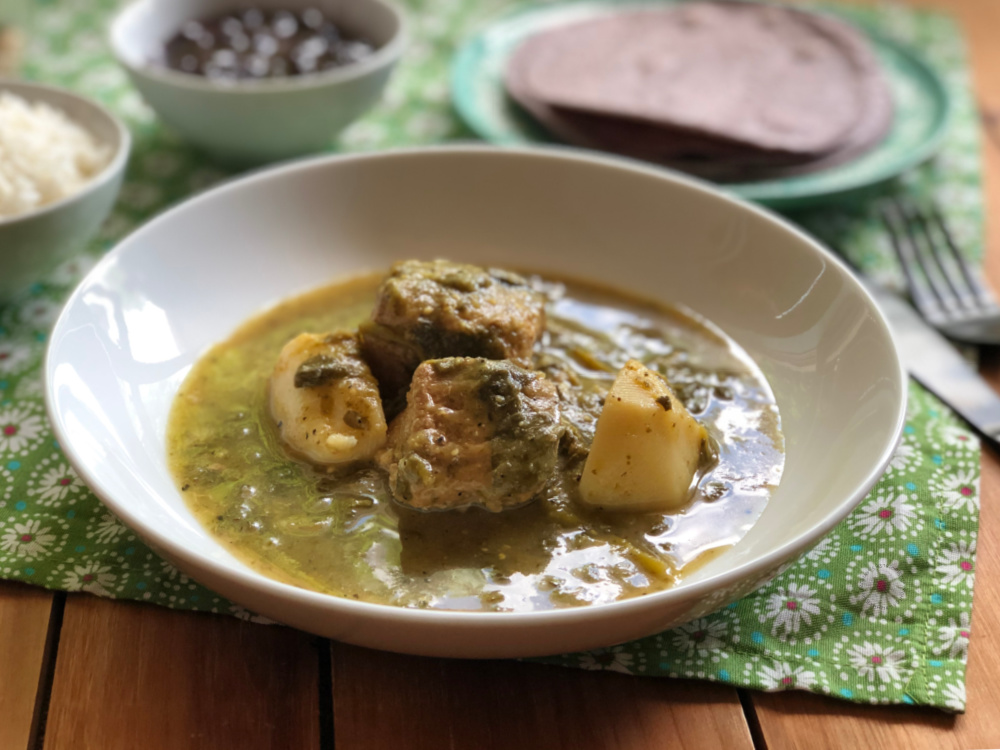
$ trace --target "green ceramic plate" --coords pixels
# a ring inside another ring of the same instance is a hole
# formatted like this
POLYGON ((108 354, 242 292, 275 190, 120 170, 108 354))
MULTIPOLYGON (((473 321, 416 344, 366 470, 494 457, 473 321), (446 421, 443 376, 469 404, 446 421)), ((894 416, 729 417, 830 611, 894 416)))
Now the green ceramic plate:
MULTIPOLYGON (((770 180, 723 185, 725 189, 752 200, 780 208, 792 208, 845 197, 891 179, 929 158, 939 147, 948 125, 950 104, 947 90, 937 73, 910 49, 863 27, 883 65, 895 102, 896 114, 890 134, 873 150, 853 161, 814 174, 770 180)), ((521 8, 495 22, 463 45, 453 60, 451 76, 453 102, 460 116, 479 137, 498 145, 523 145, 555 142, 510 100, 503 89, 502 74, 509 55, 520 41, 546 28, 639 4, 603 1, 564 5, 521 8)))

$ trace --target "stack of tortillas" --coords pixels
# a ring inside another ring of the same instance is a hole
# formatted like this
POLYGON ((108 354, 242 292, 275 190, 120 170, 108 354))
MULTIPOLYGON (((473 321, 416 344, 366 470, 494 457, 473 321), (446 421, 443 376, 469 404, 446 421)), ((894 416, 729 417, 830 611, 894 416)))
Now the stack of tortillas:
POLYGON ((666 8, 621 11, 543 31, 529 38, 514 51, 506 70, 506 85, 510 95, 553 134, 567 142, 649 160, 721 181, 775 177, 814 171, 852 160, 878 143, 890 129, 893 114, 892 99, 878 63, 866 39, 852 27, 829 17, 784 7, 746 2, 692 2, 666 8))

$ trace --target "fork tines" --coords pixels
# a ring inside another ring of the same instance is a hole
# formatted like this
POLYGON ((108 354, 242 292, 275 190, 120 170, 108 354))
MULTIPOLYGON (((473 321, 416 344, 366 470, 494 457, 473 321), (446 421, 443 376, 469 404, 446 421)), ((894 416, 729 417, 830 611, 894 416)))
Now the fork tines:
POLYGON ((980 318, 997 315, 1000 311, 996 301, 963 256, 937 205, 930 201, 922 206, 909 199, 891 197, 880 202, 878 208, 882 221, 888 230, 892 245, 906 276, 913 302, 929 321, 945 329, 954 325, 966 326, 980 318))

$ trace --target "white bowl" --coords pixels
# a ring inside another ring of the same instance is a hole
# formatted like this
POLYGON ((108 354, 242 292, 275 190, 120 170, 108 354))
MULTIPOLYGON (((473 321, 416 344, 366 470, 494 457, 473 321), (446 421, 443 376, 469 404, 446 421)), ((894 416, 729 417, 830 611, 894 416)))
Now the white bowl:
POLYGON ((81 249, 94 234, 109 212, 118 194, 129 155, 131 139, 128 131, 121 121, 95 102, 64 90, 38 84, 0 80, 0 92, 6 91, 32 102, 42 102, 61 110, 66 116, 89 132, 97 141, 110 149, 112 157, 106 167, 75 194, 27 213, 0 219, 0 300, 12 298, 77 250, 81 249))
POLYGON ((860 501, 884 469, 900 436, 905 414, 905 377, 885 322, 872 301, 840 261, 807 236, 775 216, 693 180, 629 162, 562 150, 519 151, 456 147, 310 160, 259 173, 195 198, 135 232, 97 266, 71 298, 54 329, 46 366, 48 406, 60 443, 83 478, 121 519, 190 576, 251 609, 308 631, 356 644, 416 654, 468 657, 508 657, 548 654, 605 645, 647 635, 720 607, 754 589, 820 539, 860 501), (572 273, 694 308, 721 326, 755 358, 771 381, 783 418, 788 453, 783 478, 762 517, 741 542, 673 589, 614 604, 523 614, 412 610, 335 598, 274 581, 243 565, 195 521, 165 466, 164 435, 172 400, 193 361, 260 308, 343 275, 386 266, 401 257, 440 258, 572 273))
POLYGON ((405 46, 405 22, 399 10, 384 0, 275 0, 266 4, 269 9, 302 10, 313 6, 324 11, 329 18, 370 39, 378 48, 372 55, 356 63, 313 75, 225 83, 168 69, 163 63, 164 47, 186 21, 204 19, 247 6, 238 0, 140 0, 124 8, 111 25, 110 40, 113 52, 149 105, 187 140, 225 162, 244 165, 256 164, 323 151, 337 133, 374 106, 405 46))

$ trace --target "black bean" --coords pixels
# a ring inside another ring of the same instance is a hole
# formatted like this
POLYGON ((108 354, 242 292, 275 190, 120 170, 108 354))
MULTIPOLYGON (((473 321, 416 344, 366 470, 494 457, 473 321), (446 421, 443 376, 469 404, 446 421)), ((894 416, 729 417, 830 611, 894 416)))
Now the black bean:
POLYGON ((376 50, 372 44, 347 32, 329 19, 318 8, 308 8, 300 13, 249 8, 243 11, 200 20, 187 21, 166 46, 166 62, 168 67, 185 73, 201 75, 214 79, 255 78, 269 78, 309 74, 355 63, 372 54, 376 50))

